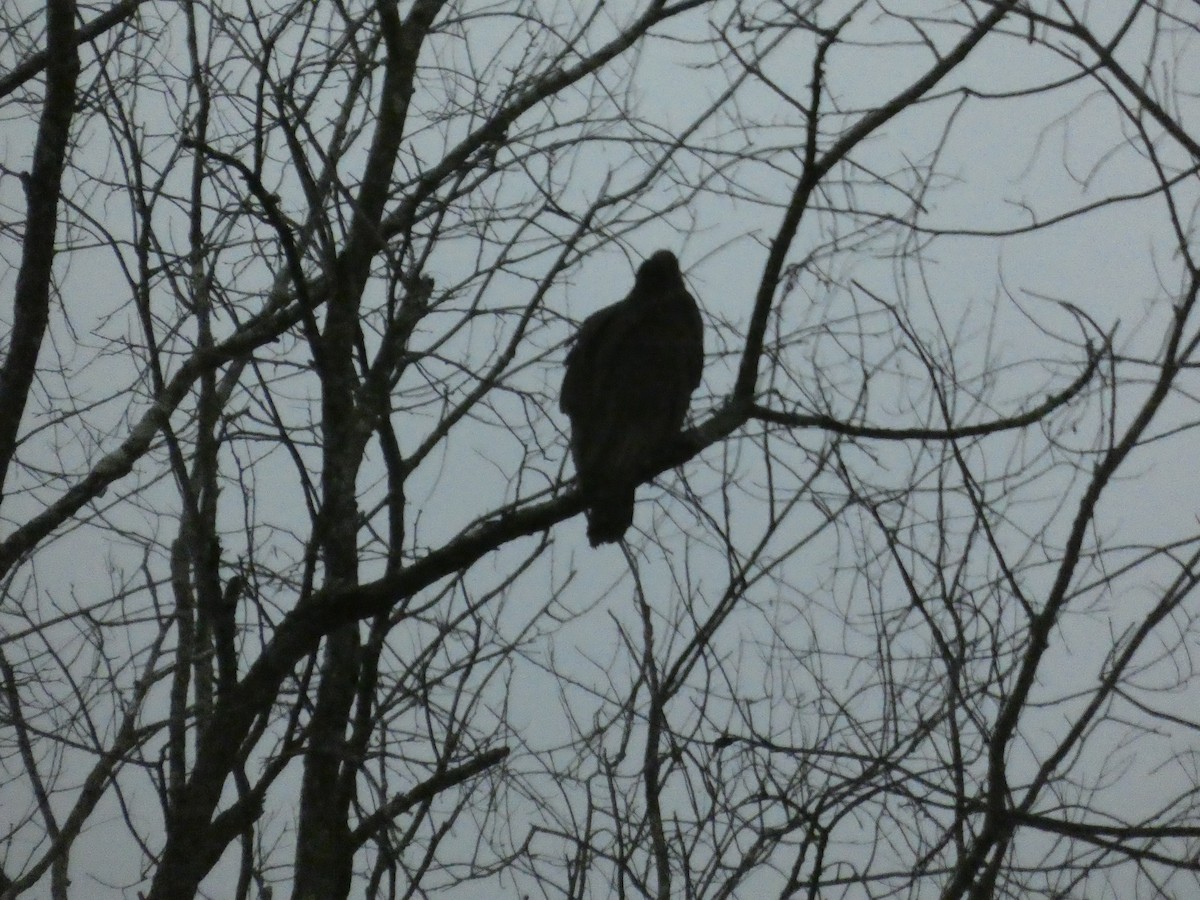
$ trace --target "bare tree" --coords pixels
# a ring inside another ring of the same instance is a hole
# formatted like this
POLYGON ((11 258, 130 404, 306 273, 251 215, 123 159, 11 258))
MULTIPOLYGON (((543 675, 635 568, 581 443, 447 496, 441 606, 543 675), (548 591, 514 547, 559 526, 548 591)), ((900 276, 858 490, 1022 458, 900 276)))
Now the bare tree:
POLYGON ((1 896, 292 897, 1189 896, 1200 880, 1200 768, 1197 764, 1200 540, 1189 445, 1197 420, 1200 163, 1194 72, 1200 28, 1186 0, 921 2, 688 0, 576 4, 543 0, 253 3, 49 0, 0 8, 3 339, 0 381, 1 896), (645 476, 632 528, 619 546, 588 550, 557 397, 570 334, 589 313, 627 294, 638 262, 660 247, 676 252, 706 315, 706 376, 679 444, 645 476))

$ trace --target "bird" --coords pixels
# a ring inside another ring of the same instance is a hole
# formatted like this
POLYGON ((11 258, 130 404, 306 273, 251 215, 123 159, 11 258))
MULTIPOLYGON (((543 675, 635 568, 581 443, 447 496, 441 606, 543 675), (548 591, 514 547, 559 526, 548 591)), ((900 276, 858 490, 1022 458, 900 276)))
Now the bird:
POLYGON ((581 324, 567 357, 559 404, 571 423, 570 447, 585 505, 590 546, 620 541, 632 523, 637 484, 676 442, 686 417, 692 394, 701 382, 704 356, 703 324, 699 307, 684 283, 676 254, 660 249, 642 262, 636 273, 634 287, 624 299, 592 314, 581 324))

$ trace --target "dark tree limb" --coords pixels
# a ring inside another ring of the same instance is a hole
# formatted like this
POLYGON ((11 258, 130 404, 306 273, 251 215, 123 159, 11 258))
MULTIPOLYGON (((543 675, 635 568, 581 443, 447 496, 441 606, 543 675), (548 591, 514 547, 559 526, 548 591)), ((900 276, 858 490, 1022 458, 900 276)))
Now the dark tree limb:
POLYGON ((26 225, 22 243, 22 257, 16 280, 12 329, 8 340, 8 353, 0 372, 0 500, 17 443, 17 438, 49 318, 50 294, 60 192, 74 110, 75 88, 80 66, 74 28, 75 8, 74 0, 48 0, 47 8, 46 90, 33 155, 32 170, 24 180, 27 205, 26 225))
POLYGON ((355 847, 360 847, 391 821, 421 803, 431 800, 444 791, 472 779, 506 759, 510 753, 510 747, 499 747, 484 752, 467 762, 441 771, 404 793, 393 798, 359 823, 350 836, 355 847))
MULTIPOLYGON (((107 11, 79 28, 71 37, 76 48, 93 40, 110 29, 131 18, 147 0, 122 0, 107 11)), ((48 48, 33 55, 6 74, 0 77, 0 98, 7 96, 44 70, 48 70, 54 63, 55 50, 48 48)))

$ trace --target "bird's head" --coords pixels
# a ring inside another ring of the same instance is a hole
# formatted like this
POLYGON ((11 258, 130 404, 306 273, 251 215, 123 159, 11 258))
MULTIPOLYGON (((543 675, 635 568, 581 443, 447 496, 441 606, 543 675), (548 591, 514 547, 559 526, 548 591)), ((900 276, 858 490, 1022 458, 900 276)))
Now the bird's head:
POLYGON ((677 257, 673 252, 664 249, 656 251, 643 262, 637 271, 636 282, 642 286, 673 286, 681 283, 682 278, 677 257))

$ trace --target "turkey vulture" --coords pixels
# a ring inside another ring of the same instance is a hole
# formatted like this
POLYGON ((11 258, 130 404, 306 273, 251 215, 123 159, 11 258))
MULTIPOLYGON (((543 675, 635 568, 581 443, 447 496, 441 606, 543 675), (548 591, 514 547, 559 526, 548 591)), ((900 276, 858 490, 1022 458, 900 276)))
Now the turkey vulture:
POLYGON ((635 490, 647 468, 663 457, 681 431, 693 390, 699 385, 703 363, 703 327, 698 306, 685 286, 675 254, 662 249, 645 260, 638 269, 634 287, 625 299, 596 312, 583 322, 567 359, 559 406, 571 422, 571 449, 586 507, 590 545, 619 541, 632 522, 635 490))

